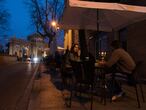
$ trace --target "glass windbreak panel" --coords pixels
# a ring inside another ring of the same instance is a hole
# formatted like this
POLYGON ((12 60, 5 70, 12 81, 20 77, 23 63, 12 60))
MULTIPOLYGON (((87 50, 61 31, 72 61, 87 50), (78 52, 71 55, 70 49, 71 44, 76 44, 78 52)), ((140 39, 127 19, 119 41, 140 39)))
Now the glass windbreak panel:
POLYGON ((85 1, 98 2, 102 2, 113 3, 117 3, 129 5, 142 6, 146 6, 146 0, 82 0, 80 1, 85 1))

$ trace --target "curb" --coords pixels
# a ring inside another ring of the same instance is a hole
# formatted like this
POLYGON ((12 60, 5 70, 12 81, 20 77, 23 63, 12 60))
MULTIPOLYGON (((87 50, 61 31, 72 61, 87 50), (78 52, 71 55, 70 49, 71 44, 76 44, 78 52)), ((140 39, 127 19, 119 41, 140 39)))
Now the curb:
POLYGON ((25 88, 24 94, 18 99, 15 110, 27 110, 29 105, 29 101, 32 89, 34 81, 36 75, 40 64, 37 64, 37 65, 33 74, 26 87, 25 88))

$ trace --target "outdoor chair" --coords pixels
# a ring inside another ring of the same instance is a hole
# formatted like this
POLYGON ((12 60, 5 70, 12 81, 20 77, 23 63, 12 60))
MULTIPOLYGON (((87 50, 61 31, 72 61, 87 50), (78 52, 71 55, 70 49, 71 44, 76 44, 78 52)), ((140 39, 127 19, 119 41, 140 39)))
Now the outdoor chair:
POLYGON ((138 92, 138 84, 139 86, 142 97, 144 103, 145 101, 145 100, 143 92, 142 83, 140 78, 139 77, 140 75, 139 70, 140 66, 141 68, 142 62, 137 62, 136 65, 135 69, 133 70, 132 74, 129 74, 122 72, 113 73, 112 76, 112 81, 114 86, 114 82, 115 80, 119 82, 120 82, 121 86, 123 84, 128 84, 128 86, 130 86, 134 88, 135 90, 136 98, 138 106, 139 109, 141 107, 140 100, 138 92))
POLYGON ((90 60, 84 60, 83 62, 84 76, 84 80, 83 81, 84 83, 89 85, 90 87, 90 91, 89 92, 91 96, 91 103, 90 110, 92 110, 93 102, 93 95, 95 94, 93 94, 95 82, 95 62, 89 59, 90 60))
POLYGON ((60 68, 61 72, 62 85, 62 89, 67 89, 71 87, 68 87, 72 81, 73 71, 71 66, 65 66, 67 65, 65 61, 65 59, 66 58, 62 57, 61 70, 60 68))
POLYGON ((108 95, 107 86, 106 87, 107 83, 106 74, 107 73, 105 69, 107 68, 104 67, 95 67, 95 71, 96 69, 95 74, 95 82, 94 87, 95 85, 94 90, 95 88, 95 93, 93 93, 97 96, 101 97, 101 104, 102 102, 105 106, 106 104, 106 99, 108 95))
POLYGON ((93 93, 92 95, 94 80, 94 62, 93 62, 89 60, 87 61, 78 61, 80 62, 75 61, 71 61, 72 68, 74 73, 73 86, 71 87, 73 87, 71 91, 70 101, 70 105, 71 103, 73 94, 73 90, 75 93, 79 92, 81 97, 81 93, 90 94, 91 98, 90 96, 91 100, 91 107, 90 109, 92 110, 93 100, 93 93))

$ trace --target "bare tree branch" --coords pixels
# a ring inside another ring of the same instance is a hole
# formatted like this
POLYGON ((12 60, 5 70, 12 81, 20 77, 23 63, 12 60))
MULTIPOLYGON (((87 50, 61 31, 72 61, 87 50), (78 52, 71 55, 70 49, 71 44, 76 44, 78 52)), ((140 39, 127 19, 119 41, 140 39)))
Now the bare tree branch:
POLYGON ((35 27, 37 32, 44 37, 48 37, 49 39, 49 44, 53 39, 53 37, 55 37, 56 32, 51 25, 51 21, 56 20, 54 21, 58 21, 59 18, 61 14, 62 11, 63 13, 64 1, 60 0, 28 0, 27 2, 27 6, 29 6, 29 10, 33 24, 35 27))
POLYGON ((4 5, 5 1, 4 3, 5 0, 0 0, 0 33, 4 33, 3 32, 8 30, 9 28, 9 21, 10 15, 6 9, 5 9, 4 5))

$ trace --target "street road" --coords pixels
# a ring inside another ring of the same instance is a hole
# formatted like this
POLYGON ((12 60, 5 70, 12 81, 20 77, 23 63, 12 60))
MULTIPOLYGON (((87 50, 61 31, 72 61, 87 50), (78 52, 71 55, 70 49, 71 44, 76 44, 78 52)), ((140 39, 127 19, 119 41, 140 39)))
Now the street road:
POLYGON ((5 64, 6 65, 0 64, 0 110, 16 110, 20 105, 25 96, 24 95, 25 92, 30 81, 31 80, 36 68, 37 68, 37 64, 25 63, 15 62, 17 63, 5 64))

